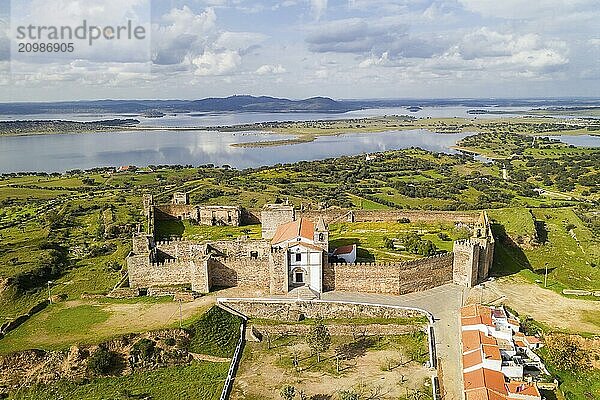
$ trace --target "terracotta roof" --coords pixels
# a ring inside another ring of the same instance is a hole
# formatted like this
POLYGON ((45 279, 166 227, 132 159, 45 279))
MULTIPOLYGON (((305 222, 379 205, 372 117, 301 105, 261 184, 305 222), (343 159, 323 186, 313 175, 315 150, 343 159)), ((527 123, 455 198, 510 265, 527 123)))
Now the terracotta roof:
POLYGON ((277 228, 276 232, 272 240, 272 243, 275 244, 281 243, 285 241, 300 237, 313 241, 314 237, 315 227, 313 223, 307 219, 301 217, 300 219, 281 225, 277 228))
POLYGON ((530 344, 536 344, 541 343, 541 340, 538 338, 534 336, 525 336, 526 341, 530 344))
POLYGON ((492 312, 491 308, 479 305, 469 305, 461 308, 461 322, 462 326, 474 325, 483 324, 487 326, 493 326, 492 319, 492 312))
POLYGON ((464 354, 463 355, 463 369, 466 369, 482 364, 483 360, 482 358, 482 354, 480 350, 475 350, 468 353, 464 354))
POLYGON ((516 341, 515 339, 515 345, 518 347, 524 348, 527 347, 527 346, 523 340, 521 340, 517 339, 516 341))
POLYGON ((353 245, 342 246, 335 249, 333 253, 335 255, 344 254, 348 254, 352 253, 356 245, 355 244, 351 244, 353 245))
POLYGON ((508 398, 506 395, 495 392, 495 391, 484 388, 480 388, 478 389, 470 390, 466 392, 466 400, 507 400, 508 398))
POLYGON ((488 336, 483 333, 479 331, 462 331, 462 337, 463 353, 480 348, 482 344, 491 345, 497 345, 497 341, 494 337, 488 336))
POLYGON ((502 372, 490 370, 485 368, 481 368, 474 371, 465 373, 464 376, 464 387, 465 391, 476 389, 484 388, 506 395, 507 391, 505 385, 504 376, 502 372))
POLYGON ((483 345, 483 352, 485 356, 486 359, 496 360, 500 360, 501 361, 502 359, 498 346, 490 345, 483 345))
POLYGON ((509 394, 516 394, 541 397, 540 393, 536 386, 532 384, 524 382, 510 381, 506 386, 508 390, 509 394))

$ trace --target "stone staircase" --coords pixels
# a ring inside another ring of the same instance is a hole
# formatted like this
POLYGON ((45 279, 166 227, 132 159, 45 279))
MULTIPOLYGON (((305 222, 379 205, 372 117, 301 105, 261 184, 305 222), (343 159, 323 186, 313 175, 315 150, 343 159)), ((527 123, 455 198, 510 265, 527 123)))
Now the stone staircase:
POLYGON ((320 298, 320 294, 312 289, 307 285, 305 285, 295 288, 288 292, 288 297, 303 300, 312 300, 320 298))

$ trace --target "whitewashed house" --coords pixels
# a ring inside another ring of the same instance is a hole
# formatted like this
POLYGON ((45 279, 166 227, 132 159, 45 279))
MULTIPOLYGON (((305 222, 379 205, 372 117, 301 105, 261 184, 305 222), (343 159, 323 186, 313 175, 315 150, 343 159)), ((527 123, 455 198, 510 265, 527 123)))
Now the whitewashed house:
POLYGON ((296 220, 279 226, 271 242, 273 248, 281 249, 286 251, 288 270, 288 285, 290 289, 306 286, 313 291, 320 293, 323 291, 322 279, 324 258, 327 254, 328 246, 328 231, 321 217, 316 225, 309 220, 304 218, 296 220))

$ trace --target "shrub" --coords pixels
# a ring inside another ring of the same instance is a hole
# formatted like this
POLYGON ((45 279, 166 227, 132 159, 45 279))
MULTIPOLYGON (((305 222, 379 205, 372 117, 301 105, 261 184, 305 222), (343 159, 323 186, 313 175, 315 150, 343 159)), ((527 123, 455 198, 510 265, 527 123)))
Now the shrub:
POLYGON ((147 359, 151 358, 155 351, 155 342, 149 339, 144 338, 135 343, 133 347, 133 354, 137 355, 143 359, 147 359))
POLYGON ((117 372, 122 368, 122 361, 119 354, 101 347, 96 352, 92 354, 88 361, 87 365, 90 372, 97 375, 106 375, 117 372))

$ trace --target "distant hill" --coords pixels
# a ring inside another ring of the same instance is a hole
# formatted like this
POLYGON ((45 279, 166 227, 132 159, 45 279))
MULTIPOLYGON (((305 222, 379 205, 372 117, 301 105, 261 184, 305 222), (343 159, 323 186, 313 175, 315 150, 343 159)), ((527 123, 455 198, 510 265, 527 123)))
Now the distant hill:
POLYGON ((545 107, 576 106, 587 107, 600 105, 600 99, 571 98, 559 99, 398 99, 336 100, 326 97, 314 97, 298 100, 265 96, 236 95, 222 98, 213 97, 195 100, 101 100, 87 101, 0 103, 0 114, 16 115, 35 114, 100 113, 122 114, 126 113, 156 115, 163 113, 176 113, 195 112, 199 113, 222 112, 293 112, 338 113, 368 108, 405 107, 413 109, 430 106, 503 107, 513 106, 532 107, 545 107))
POLYGON ((312 112, 335 113, 344 112, 356 109, 358 105, 353 102, 342 102, 324 97, 316 97, 300 100, 294 100, 264 96, 241 95, 222 98, 207 98, 199 100, 105 100, 43 103, 0 103, 0 114, 31 114, 94 113, 151 113, 164 112, 168 113, 179 112, 312 112))

